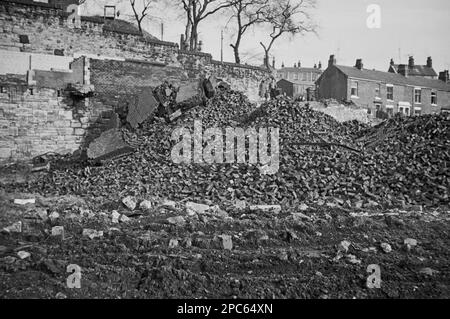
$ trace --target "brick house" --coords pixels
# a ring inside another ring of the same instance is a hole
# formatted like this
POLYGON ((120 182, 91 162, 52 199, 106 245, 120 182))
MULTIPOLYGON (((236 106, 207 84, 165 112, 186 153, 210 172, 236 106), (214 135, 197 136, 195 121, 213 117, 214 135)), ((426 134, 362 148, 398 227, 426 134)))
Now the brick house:
POLYGON ((301 63, 300 61, 292 67, 284 67, 283 65, 281 69, 276 70, 276 74, 277 84, 280 89, 288 96, 295 98, 302 96, 306 98, 308 89, 313 91, 315 87, 315 81, 318 79, 322 72, 321 63, 311 68, 301 67, 301 63))
POLYGON ((388 72, 398 74, 402 73, 407 72, 408 76, 415 77, 421 77, 431 79, 437 79, 437 74, 432 65, 432 58, 430 57, 427 58, 427 63, 424 65, 419 65, 415 64, 414 58, 411 56, 409 60, 407 65, 403 64, 395 64, 392 58, 389 67, 388 72))
POLYGON ((339 101, 350 101, 362 108, 366 108, 369 114, 376 114, 378 110, 385 112, 390 116, 399 113, 408 116, 425 114, 438 113, 450 106, 450 84, 448 80, 448 72, 442 72, 439 80, 415 76, 408 76, 406 69, 400 69, 398 73, 380 71, 364 69, 362 60, 358 59, 354 67, 337 65, 333 54, 328 63, 328 67, 316 82, 316 91, 320 99, 333 98, 339 101))

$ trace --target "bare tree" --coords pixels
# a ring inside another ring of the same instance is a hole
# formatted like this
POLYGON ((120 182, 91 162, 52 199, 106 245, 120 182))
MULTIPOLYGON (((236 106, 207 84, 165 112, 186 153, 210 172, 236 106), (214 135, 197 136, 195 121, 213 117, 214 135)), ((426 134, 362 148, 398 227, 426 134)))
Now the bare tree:
POLYGON ((185 31, 185 47, 190 50, 194 51, 198 49, 198 27, 201 21, 210 16, 224 9, 231 7, 234 3, 234 1, 220 0, 180 0, 184 11, 185 12, 187 21, 185 31))
POLYGON ((230 45, 233 49, 234 53, 235 61, 238 65, 242 62, 239 53, 239 48, 243 37, 246 32, 250 27, 255 25, 264 21, 265 12, 269 6, 269 0, 229 0, 229 2, 232 2, 232 6, 233 14, 231 18, 236 20, 237 28, 237 32, 236 36, 235 43, 230 45))
POLYGON ((272 3, 269 10, 266 11, 264 22, 268 24, 271 30, 270 37, 270 41, 265 45, 262 41, 260 43, 264 50, 264 63, 267 68, 270 68, 269 61, 269 54, 275 41, 285 34, 289 34, 293 36, 310 32, 316 32, 316 27, 310 15, 309 11, 315 7, 316 1, 314 0, 281 0, 272 3))
POLYGON ((134 17, 137 23, 138 27, 140 33, 143 34, 142 23, 146 16, 147 17, 150 12, 150 6, 156 1, 154 0, 142 0, 141 4, 140 6, 138 2, 136 4, 137 0, 129 0, 133 11, 134 17))

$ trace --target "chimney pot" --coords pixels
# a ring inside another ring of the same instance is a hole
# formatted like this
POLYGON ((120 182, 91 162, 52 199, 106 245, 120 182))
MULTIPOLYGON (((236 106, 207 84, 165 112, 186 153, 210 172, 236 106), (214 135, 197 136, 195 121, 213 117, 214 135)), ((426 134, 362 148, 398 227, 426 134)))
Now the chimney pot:
POLYGON ((328 62, 328 66, 331 66, 336 65, 336 61, 337 62, 335 57, 334 55, 330 55, 329 61, 328 62))
POLYGON ((449 70, 445 70, 439 73, 439 80, 444 81, 442 82, 448 83, 449 81, 449 70))
POLYGON ((427 67, 432 68, 432 59, 433 58, 429 57, 427 59, 427 67))
POLYGON ((390 63, 391 67, 392 66, 395 64, 393 58, 391 58, 390 63))
POLYGON ((414 68, 415 62, 414 63, 414 58, 415 57, 411 56, 410 55, 408 64, 409 68, 414 68))
POLYGON ((356 62, 355 67, 359 69, 360 70, 364 69, 363 68, 363 66, 362 59, 357 59, 356 62))

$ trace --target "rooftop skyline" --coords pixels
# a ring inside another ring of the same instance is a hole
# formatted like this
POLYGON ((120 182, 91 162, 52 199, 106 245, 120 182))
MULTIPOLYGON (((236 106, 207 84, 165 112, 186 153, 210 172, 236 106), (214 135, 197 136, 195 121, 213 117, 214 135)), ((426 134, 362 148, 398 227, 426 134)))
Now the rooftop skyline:
MULTIPOLYGON (((450 2, 445 0, 432 0, 425 2, 418 0, 398 0, 394 1, 382 0, 348 0, 344 1, 318 0, 316 9, 313 15, 319 26, 318 35, 310 34, 289 39, 285 37, 277 41, 271 53, 276 59, 276 68, 280 68, 283 61, 286 67, 292 66, 300 60, 303 67, 311 67, 321 61, 325 69, 329 56, 334 53, 338 64, 352 66, 358 58, 363 58, 364 68, 388 71, 390 59, 393 58, 396 64, 408 64, 408 56, 414 56, 416 64, 425 65, 428 56, 433 57, 433 66, 437 73, 450 67, 450 42, 446 33, 450 22, 450 2), (368 29, 366 22, 369 15, 366 8, 371 4, 378 4, 381 9, 381 29, 368 29)), ((225 28, 228 18, 224 15, 219 14, 204 21, 200 28, 200 38, 204 43, 202 51, 211 53, 215 59, 220 60, 221 30, 224 29, 224 61, 233 62, 233 53, 230 44, 234 36, 232 21, 225 28)), ((160 39, 160 23, 164 23, 164 40, 179 43, 180 34, 184 32, 184 19, 177 13, 166 5, 153 9, 151 21, 146 21, 145 28, 160 39), (164 10, 164 17, 159 13, 164 10)), ((241 49, 243 63, 262 65, 263 51, 259 43, 267 38, 267 31, 258 29, 250 31, 246 36, 241 49)), ((116 0, 105 1, 97 0, 86 3, 83 14, 101 14, 102 4, 117 4, 122 13, 128 10, 129 3, 116 0)))

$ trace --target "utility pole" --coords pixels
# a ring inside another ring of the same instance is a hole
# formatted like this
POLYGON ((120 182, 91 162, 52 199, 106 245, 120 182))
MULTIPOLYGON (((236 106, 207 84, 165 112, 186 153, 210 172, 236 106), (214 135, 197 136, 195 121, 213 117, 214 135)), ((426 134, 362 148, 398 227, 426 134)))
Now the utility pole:
POLYGON ((223 35, 223 28, 221 31, 221 61, 223 64, 223 42, 224 38, 223 35))
POLYGON ((161 41, 164 41, 164 24, 165 23, 161 22, 161 41))

